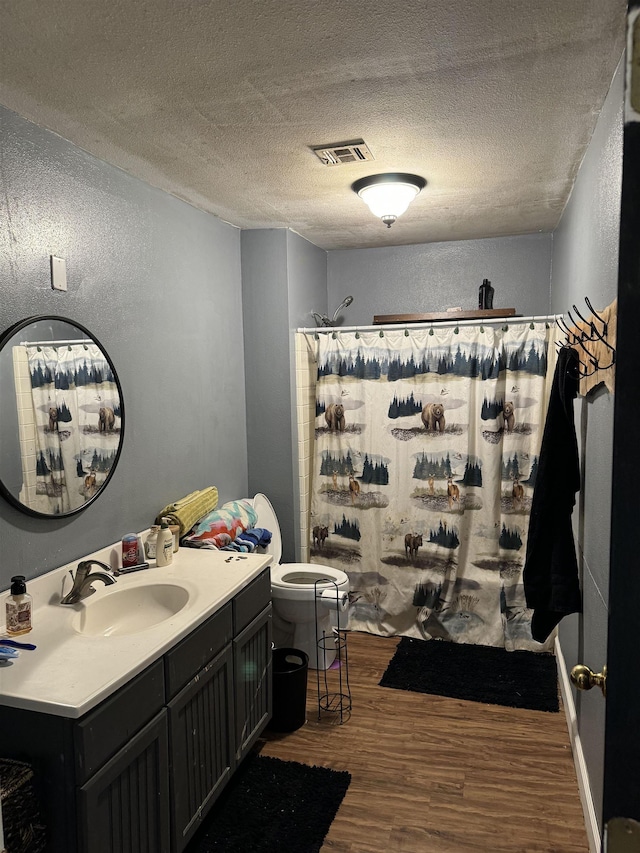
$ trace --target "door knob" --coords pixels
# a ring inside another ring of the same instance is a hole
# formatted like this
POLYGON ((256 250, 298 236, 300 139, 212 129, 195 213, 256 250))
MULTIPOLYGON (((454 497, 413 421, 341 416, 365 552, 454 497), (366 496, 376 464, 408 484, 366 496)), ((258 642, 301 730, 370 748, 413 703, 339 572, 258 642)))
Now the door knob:
POLYGON ((606 697, 606 690, 607 668, 605 664, 602 669, 602 673, 595 673, 587 666, 583 664, 577 664, 571 669, 570 677, 573 684, 580 690, 589 690, 595 686, 600 687, 604 696, 606 697))

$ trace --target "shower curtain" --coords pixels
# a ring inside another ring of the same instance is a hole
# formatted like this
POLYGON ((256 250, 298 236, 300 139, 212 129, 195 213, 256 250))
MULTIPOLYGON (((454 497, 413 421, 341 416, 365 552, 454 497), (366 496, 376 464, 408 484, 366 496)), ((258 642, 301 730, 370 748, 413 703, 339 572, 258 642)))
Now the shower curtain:
POLYGON ((27 502, 32 509, 49 514, 68 512, 81 506, 95 494, 108 476, 116 457, 120 440, 120 397, 113 373, 100 348, 94 343, 61 346, 27 346, 30 381, 36 433, 35 464, 36 495, 27 502))
POLYGON ((519 649, 542 649, 532 638, 522 579, 530 506, 556 353, 554 324, 528 322, 496 326, 434 327, 427 329, 318 334, 315 426, 310 503, 311 561, 347 571, 351 584, 349 628, 382 635, 400 635, 519 649))

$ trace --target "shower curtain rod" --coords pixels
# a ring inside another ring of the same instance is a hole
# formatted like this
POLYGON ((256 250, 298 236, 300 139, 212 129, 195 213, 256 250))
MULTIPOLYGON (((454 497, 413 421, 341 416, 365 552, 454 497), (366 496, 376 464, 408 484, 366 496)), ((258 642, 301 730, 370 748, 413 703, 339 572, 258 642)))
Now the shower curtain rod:
POLYGON ((483 326, 497 324, 506 324, 511 325, 525 323, 549 321, 554 322, 558 316, 562 318, 562 314, 548 314, 544 315, 537 315, 516 317, 512 315, 507 317, 476 320, 429 321, 413 323, 382 324, 377 325, 298 328, 296 332, 308 334, 313 333, 326 334, 336 332, 355 332, 396 331, 408 329, 443 328, 466 326, 483 326))
POLYGON ((20 346, 54 346, 52 347, 79 344, 90 344, 95 342, 89 338, 84 338, 82 339, 61 340, 47 341, 30 341, 20 342, 20 346))

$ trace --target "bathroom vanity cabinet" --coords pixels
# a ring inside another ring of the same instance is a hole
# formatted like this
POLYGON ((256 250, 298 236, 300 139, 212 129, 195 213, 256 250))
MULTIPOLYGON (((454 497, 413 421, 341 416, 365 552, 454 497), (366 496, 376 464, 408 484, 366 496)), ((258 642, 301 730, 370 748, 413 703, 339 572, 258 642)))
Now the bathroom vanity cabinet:
POLYGON ((270 574, 267 568, 191 633, 79 720, 11 707, 0 707, 0 755, 29 761, 34 766, 50 840, 49 850, 61 853, 181 853, 237 767, 271 717, 271 607, 270 574))

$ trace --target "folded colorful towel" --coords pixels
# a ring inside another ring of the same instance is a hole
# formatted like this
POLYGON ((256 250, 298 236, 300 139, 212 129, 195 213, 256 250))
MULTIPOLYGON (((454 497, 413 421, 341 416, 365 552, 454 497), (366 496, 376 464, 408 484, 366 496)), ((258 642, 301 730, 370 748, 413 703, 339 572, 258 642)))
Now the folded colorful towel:
POLYGON ((186 536, 181 539, 181 544, 190 547, 219 547, 218 538, 220 534, 228 534, 231 539, 235 538, 237 534, 253 526, 257 519, 257 515, 250 501, 244 500, 226 502, 219 510, 212 511, 198 521, 186 536))
POLYGON ((229 533, 220 533, 210 538, 198 540, 199 541, 187 541, 185 540, 181 542, 182 546, 214 550, 220 550, 231 543, 233 540, 229 533))
POLYGON ((220 550, 225 550, 238 551, 248 553, 252 553, 259 547, 265 547, 271 542, 272 532, 264 528, 251 528, 237 534, 234 540, 227 544, 222 546, 220 550))
POLYGON ((165 507, 157 516, 156 523, 160 523, 163 518, 167 519, 170 523, 180 525, 180 537, 190 530, 197 521, 205 516, 216 508, 218 501, 218 491, 215 485, 202 490, 196 491, 165 507))

